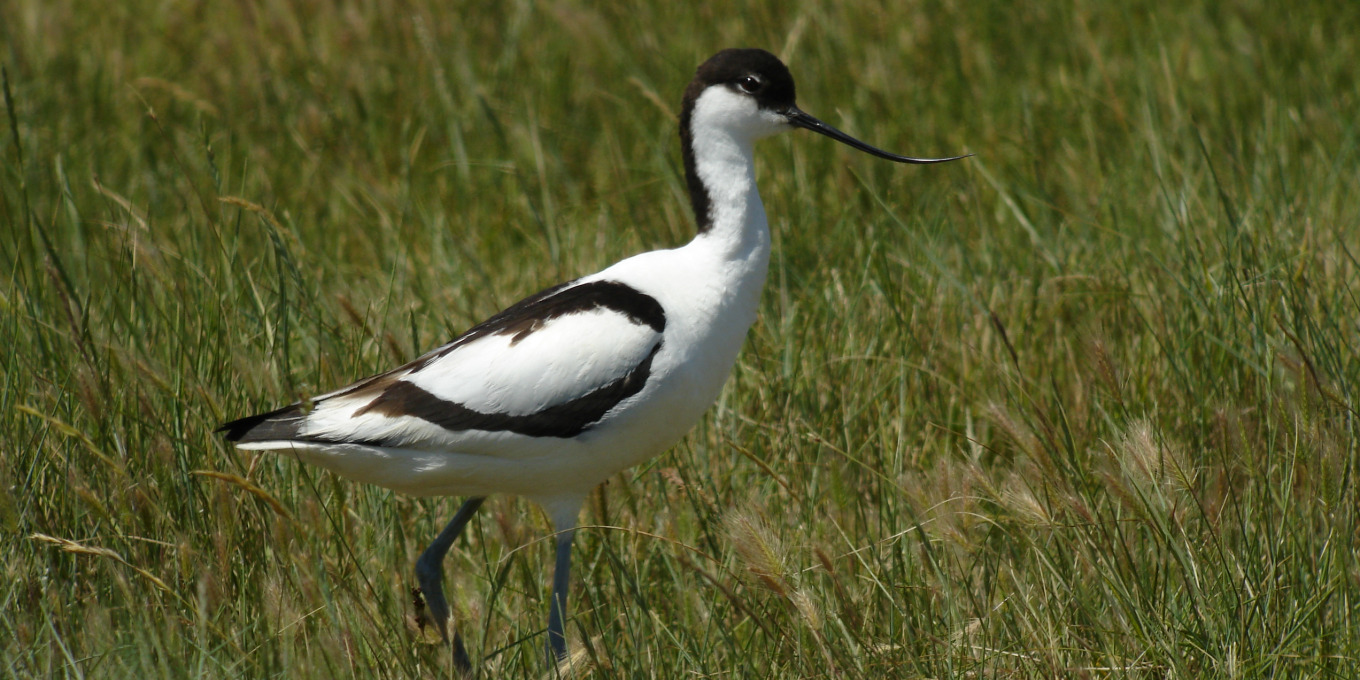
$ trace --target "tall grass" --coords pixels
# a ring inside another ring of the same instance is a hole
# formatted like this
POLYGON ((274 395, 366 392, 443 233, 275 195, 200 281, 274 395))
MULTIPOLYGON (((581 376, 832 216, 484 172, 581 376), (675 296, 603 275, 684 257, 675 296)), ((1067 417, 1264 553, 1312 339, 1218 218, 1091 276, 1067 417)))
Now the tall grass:
MULTIPOLYGON (((790 133, 759 148, 761 186, 775 231, 775 254, 761 317, 719 405, 675 450, 602 486, 581 518, 570 625, 581 673, 597 677, 1351 677, 1360 672, 1356 386, 1360 384, 1360 158, 1357 123, 1360 10, 1344 3, 788 3, 599 7, 584 3, 113 3, 13 0, 0 4, 6 113, 0 143, 0 565, 0 671, 7 677, 449 677, 449 652, 415 624, 413 560, 455 507, 349 483, 281 456, 235 453, 211 433, 221 421, 343 384, 429 349, 522 295, 642 250, 682 243, 692 231, 678 160, 675 108, 694 66, 720 46, 765 45, 791 63, 805 109, 873 143, 914 155, 977 153, 967 162, 925 169, 882 163, 808 134, 790 133)), ((539 677, 551 547, 542 515, 518 498, 493 498, 447 564, 456 618, 489 677, 539 677)))

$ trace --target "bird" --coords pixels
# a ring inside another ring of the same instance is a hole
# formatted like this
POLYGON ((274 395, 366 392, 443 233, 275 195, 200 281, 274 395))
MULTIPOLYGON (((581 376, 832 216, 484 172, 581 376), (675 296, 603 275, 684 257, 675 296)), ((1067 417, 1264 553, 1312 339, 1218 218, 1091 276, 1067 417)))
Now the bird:
MULTIPOLYGON (((875 148, 807 114, 796 105, 794 81, 787 66, 772 53, 755 47, 720 50, 698 67, 683 96, 679 126, 684 173, 697 234, 686 245, 640 253, 599 271, 532 294, 407 364, 301 402, 225 423, 217 430, 240 450, 283 452, 357 482, 372 484, 415 496, 458 496, 468 498, 417 561, 414 573, 434 624, 445 641, 450 614, 442 587, 444 557, 489 494, 510 494, 528 498, 543 509, 554 527, 555 556, 545 647, 550 665, 567 657, 565 629, 573 536, 586 495, 611 476, 668 450, 699 421, 724 386, 758 309, 772 248, 767 216, 755 183, 754 142, 795 127, 815 132, 877 157, 906 164, 936 164, 968 157, 912 158, 875 148)), ((457 631, 452 642, 455 663, 464 671, 472 667, 457 631)))

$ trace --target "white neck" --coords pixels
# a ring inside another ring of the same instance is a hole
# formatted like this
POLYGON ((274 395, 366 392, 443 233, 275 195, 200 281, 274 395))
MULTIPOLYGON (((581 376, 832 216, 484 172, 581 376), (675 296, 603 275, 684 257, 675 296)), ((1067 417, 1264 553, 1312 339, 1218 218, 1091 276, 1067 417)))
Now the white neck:
POLYGON ((724 259, 747 259, 754 255, 768 254, 770 239, 766 214, 756 185, 751 143, 711 134, 696 142, 696 171, 708 192, 710 203, 709 207, 710 227, 695 238, 696 242, 703 240, 724 259))
POLYGON ((715 396, 730 371, 749 327, 755 320, 770 258, 771 241, 765 211, 757 190, 752 146, 765 130, 742 123, 753 119, 754 107, 749 98, 737 98, 719 88, 711 88, 696 100, 691 119, 688 153, 692 154, 691 191, 701 190, 705 195, 706 214, 696 216, 701 228, 698 235, 684 248, 686 303, 691 320, 688 327, 706 339, 694 342, 694 347, 704 347, 706 357, 694 366, 704 367, 689 378, 704 386, 698 391, 715 396))
POLYGON ((701 231, 693 243, 702 243, 725 260, 757 260, 763 275, 764 264, 768 259, 770 240, 766 216, 756 185, 753 154, 754 141, 778 130, 755 112, 754 101, 747 97, 740 97, 720 87, 707 89, 696 101, 689 122, 691 126, 689 137, 695 172, 703 191, 707 193, 708 215, 695 215, 701 226, 707 222, 708 228, 701 231))

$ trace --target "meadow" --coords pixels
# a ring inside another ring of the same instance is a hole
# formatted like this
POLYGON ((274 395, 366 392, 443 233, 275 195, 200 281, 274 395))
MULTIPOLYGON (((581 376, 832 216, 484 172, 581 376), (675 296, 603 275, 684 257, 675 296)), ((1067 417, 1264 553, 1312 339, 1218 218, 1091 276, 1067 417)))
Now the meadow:
MULTIPOLYGON (((458 499, 416 499, 352 483, 283 456, 237 453, 212 432, 221 422, 334 388, 419 355, 522 296, 644 250, 682 244, 693 234, 675 130, 681 92, 697 64, 723 46, 765 46, 791 65, 803 109, 869 143, 911 156, 977 155, 929 168, 887 164, 801 130, 763 142, 756 154, 775 247, 760 317, 719 403, 673 451, 609 481, 590 498, 577 535, 569 632, 579 678, 1343 678, 1360 676, 1360 68, 1360 5, 1342 2, 772 2, 637 5, 590 3, 268 0, 256 3, 7 1, 0 3, 4 103, 0 150, 0 678, 452 678, 449 649, 416 624, 413 561, 455 509, 458 499)), ((445 564, 454 617, 486 677, 554 677, 541 658, 553 544, 542 512, 518 498, 492 497, 445 564)))

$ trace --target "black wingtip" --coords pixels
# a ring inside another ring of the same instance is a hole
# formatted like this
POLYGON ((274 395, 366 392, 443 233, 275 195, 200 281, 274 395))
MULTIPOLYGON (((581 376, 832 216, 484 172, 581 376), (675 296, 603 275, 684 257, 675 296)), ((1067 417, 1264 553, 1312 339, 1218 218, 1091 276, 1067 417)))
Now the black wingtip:
POLYGON ((273 411, 241 418, 221 425, 215 432, 222 433, 229 442, 244 443, 258 441, 295 439, 298 435, 300 426, 305 416, 303 404, 293 404, 273 411))

